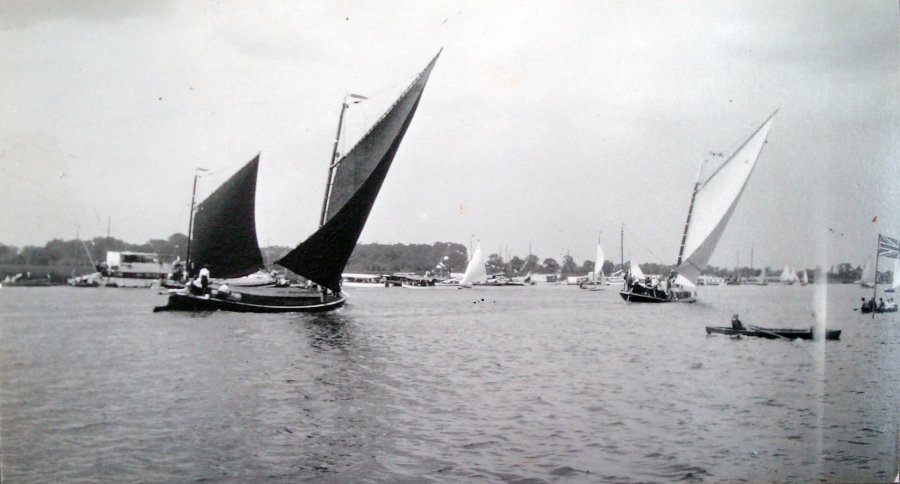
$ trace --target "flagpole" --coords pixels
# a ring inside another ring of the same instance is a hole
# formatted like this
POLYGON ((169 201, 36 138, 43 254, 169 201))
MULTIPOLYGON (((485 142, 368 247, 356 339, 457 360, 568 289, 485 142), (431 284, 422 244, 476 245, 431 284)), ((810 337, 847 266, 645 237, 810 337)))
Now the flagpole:
MULTIPOLYGON (((881 236, 879 232, 876 242, 876 248, 875 267, 874 274, 873 291, 873 295, 872 302, 873 300, 873 307, 877 296, 878 260, 879 258, 878 256, 879 252, 881 236)), ((878 306, 874 306, 872 311, 872 317, 874 320, 875 314, 875 308, 878 306)))

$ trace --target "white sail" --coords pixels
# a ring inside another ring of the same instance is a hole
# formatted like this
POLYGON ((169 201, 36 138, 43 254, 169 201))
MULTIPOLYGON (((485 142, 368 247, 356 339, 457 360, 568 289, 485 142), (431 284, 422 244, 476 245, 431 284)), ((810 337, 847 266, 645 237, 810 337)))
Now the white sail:
POLYGON ((735 152, 720 165, 716 166, 704 163, 696 187, 679 259, 679 272, 695 284, 700 273, 706 266, 731 216, 761 153, 776 110, 735 152))
POLYGON ((809 284, 809 280, 808 275, 806 270, 804 270, 802 274, 801 282, 804 286, 805 285, 809 284))
POLYGON ((460 286, 470 286, 476 282, 483 282, 487 280, 487 275, 479 240, 479 242, 477 242, 471 258, 466 269, 464 276, 460 283, 460 286))
POLYGON ((893 277, 891 287, 893 290, 900 286, 900 259, 894 261, 893 272, 893 277))
POLYGON ((598 242, 597 248, 596 259, 594 271, 594 282, 599 284, 604 282, 605 277, 602 271, 602 267, 605 260, 605 256, 601 246, 598 242))
POLYGON ((636 280, 642 280, 646 277, 637 263, 631 260, 630 270, 632 277, 636 280))
POLYGON ((784 283, 791 284, 795 281, 796 276, 790 267, 791 266, 786 265, 783 270, 780 277, 780 282, 784 283))
POLYGON ((862 272, 861 278, 858 282, 865 287, 872 287, 875 283, 875 272, 873 264, 871 263, 871 259, 870 257, 866 259, 862 272))

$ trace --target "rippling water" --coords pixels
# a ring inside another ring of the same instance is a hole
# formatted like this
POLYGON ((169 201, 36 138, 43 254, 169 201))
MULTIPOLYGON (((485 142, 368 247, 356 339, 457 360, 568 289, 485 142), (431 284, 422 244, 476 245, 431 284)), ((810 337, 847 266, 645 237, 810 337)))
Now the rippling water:
POLYGON ((828 287, 828 326, 844 330, 838 342, 795 342, 705 335, 704 325, 727 325, 734 311, 747 323, 775 327, 809 327, 812 323, 813 287, 703 287, 697 304, 641 305, 622 303, 614 289, 594 293, 567 286, 478 289, 356 289, 346 308, 326 315, 275 315, 150 313, 165 298, 149 290, 6 288, 0 292, 0 439, 5 482, 227 480, 436 481, 740 481, 887 481, 896 474, 900 370, 897 314, 864 317, 852 311, 863 291, 853 285, 828 287))

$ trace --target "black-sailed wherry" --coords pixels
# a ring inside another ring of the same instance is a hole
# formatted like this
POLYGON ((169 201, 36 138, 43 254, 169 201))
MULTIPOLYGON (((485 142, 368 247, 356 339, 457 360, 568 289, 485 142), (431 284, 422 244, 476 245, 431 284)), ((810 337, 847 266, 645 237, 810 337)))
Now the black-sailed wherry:
MULTIPOLYGON (((167 306, 157 307, 154 311, 173 310, 263 312, 305 312, 328 311, 341 307, 348 297, 341 289, 341 274, 354 249, 403 137, 415 113, 430 74, 439 56, 440 51, 388 110, 353 147, 341 157, 337 156, 337 140, 329 167, 319 229, 276 263, 315 283, 320 287, 265 287, 230 290, 190 287, 170 295, 167 306)), ((245 275, 261 265, 253 218, 257 157, 222 187, 244 201, 233 202, 238 210, 249 210, 235 228, 229 205, 224 199, 211 204, 218 191, 200 205, 207 221, 195 225, 197 240, 208 236, 213 238, 200 245, 209 254, 197 254, 195 267, 217 268, 227 275, 245 275), (218 241, 229 241, 233 236, 238 240, 242 253, 233 255, 218 241), (254 188, 246 189, 251 182, 254 188)), ((348 104, 346 97, 342 104, 338 133, 348 104)))

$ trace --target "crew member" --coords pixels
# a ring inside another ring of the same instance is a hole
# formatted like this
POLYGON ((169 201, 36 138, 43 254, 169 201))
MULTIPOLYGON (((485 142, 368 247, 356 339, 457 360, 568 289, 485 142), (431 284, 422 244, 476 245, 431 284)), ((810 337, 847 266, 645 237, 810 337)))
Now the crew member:
POLYGON ((199 295, 205 295, 210 294, 211 290, 209 286, 210 273, 208 269, 204 268, 199 273, 199 277, 194 279, 189 286, 189 290, 192 294, 199 295))
POLYGON ((732 328, 735 330, 741 330, 745 329, 744 325, 742 323, 739 319, 739 315, 737 314, 733 314, 731 322, 732 322, 732 328))

